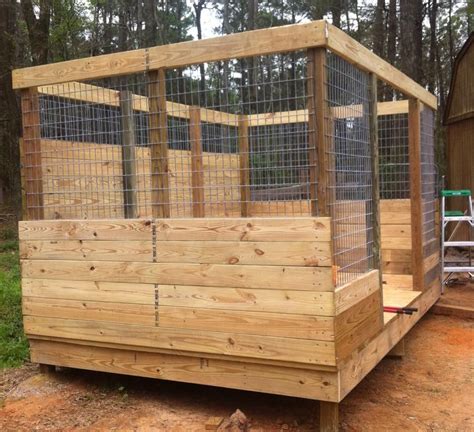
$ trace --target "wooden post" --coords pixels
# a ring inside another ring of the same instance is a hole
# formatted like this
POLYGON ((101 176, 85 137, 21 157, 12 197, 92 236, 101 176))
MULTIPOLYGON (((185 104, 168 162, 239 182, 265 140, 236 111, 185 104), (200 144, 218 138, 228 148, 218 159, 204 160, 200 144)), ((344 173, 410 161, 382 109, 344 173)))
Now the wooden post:
POLYGON ((320 432, 337 432, 339 429, 339 404, 334 402, 320 401, 320 432))
POLYGON ((194 106, 189 106, 189 117, 190 121, 189 126, 189 135, 191 147, 191 158, 192 180, 192 202, 193 216, 196 217, 205 217, 204 200, 204 184, 203 167, 202 144, 201 115, 200 107, 194 106))
POLYGON ((22 92, 21 101, 23 132, 23 146, 24 154, 21 162, 23 166, 25 177, 26 215, 26 220, 39 220, 44 219, 44 210, 41 149, 41 126, 40 111, 38 89, 35 87, 26 89, 22 92))
MULTIPOLYGON (((381 291, 383 284, 382 264, 381 251, 381 235, 380 212, 380 182, 379 159, 378 126, 378 77, 374 74, 370 72, 369 77, 370 81, 369 86, 370 97, 369 110, 370 143, 371 159, 372 183, 372 236, 373 246, 372 250, 373 258, 373 264, 374 268, 379 270, 379 288, 381 291)), ((383 321, 383 293, 379 296, 380 300, 380 317, 382 323, 383 321)))
POLYGON ((308 88, 309 100, 313 100, 312 105, 309 106, 309 129, 316 132, 310 133, 309 140, 310 151, 309 158, 310 164, 314 164, 317 159, 317 168, 310 169, 310 184, 313 186, 317 179, 317 206, 315 201, 316 193, 312 186, 310 195, 312 200, 311 213, 314 216, 329 216, 329 201, 328 197, 329 175, 329 161, 330 141, 327 122, 329 117, 329 112, 327 104, 327 74, 326 69, 327 53, 325 48, 315 48, 308 51, 308 64, 311 68, 311 72, 310 76, 314 77, 309 82, 308 88))
POLYGON ((417 99, 409 99, 409 106, 408 124, 409 130, 409 153, 410 177, 411 224, 412 248, 413 289, 422 291, 424 287, 423 252, 423 216, 421 166, 421 124, 420 120, 421 108, 421 102, 417 99))
POLYGON ((249 206, 251 197, 250 192, 250 170, 249 135, 249 129, 247 115, 241 115, 239 119, 239 124, 238 128, 239 140, 240 166, 240 178, 241 212, 241 216, 245 217, 249 216, 249 206))
POLYGON ((123 184, 124 214, 124 218, 137 218, 137 192, 136 169, 136 156, 135 151, 136 141, 133 112, 133 93, 130 91, 121 91, 119 95, 120 97, 121 120, 122 126, 122 162, 123 184))
POLYGON ((165 69, 159 69, 148 73, 149 81, 149 118, 150 140, 151 174, 151 180, 152 188, 151 192, 152 202, 152 216, 160 218, 170 218, 170 212, 169 186, 168 169, 168 142, 167 123, 166 100, 166 92, 165 69))
POLYGON ((325 70, 324 66, 325 58, 325 49, 315 48, 307 50, 307 60, 308 124, 308 151, 309 173, 309 186, 311 215, 314 216, 321 214, 318 208, 318 203, 324 206, 326 189, 322 187, 320 192, 319 176, 324 183, 325 179, 320 171, 325 171, 325 166, 319 163, 319 157, 322 156, 324 162, 324 155, 319 154, 322 142, 324 142, 324 107, 326 100, 324 96, 326 91, 326 84, 322 82, 325 76, 325 70))
POLYGON ((403 337, 391 350, 387 355, 388 357, 401 358, 405 355, 405 340, 403 337))

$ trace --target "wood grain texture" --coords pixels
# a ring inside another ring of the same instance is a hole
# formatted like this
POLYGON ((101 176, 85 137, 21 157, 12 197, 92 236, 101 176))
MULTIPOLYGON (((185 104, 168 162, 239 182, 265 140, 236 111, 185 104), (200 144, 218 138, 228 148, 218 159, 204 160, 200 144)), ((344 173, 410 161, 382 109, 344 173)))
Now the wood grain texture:
POLYGON ((266 288, 320 291, 333 291, 331 269, 326 267, 256 266, 205 264, 175 263, 162 263, 99 261, 70 261, 64 260, 58 265, 56 261, 40 260, 21 260, 22 277, 46 279, 67 279, 104 282, 130 282, 174 285, 229 286, 247 288, 266 288))
POLYGON ((216 309, 242 311, 269 312, 284 314, 290 313, 303 315, 334 316, 335 312, 334 305, 334 294, 330 292, 321 292, 269 289, 252 289, 225 287, 211 287, 168 285, 159 285, 159 304, 165 306, 216 309))
POLYGON ((309 370, 301 368, 258 364, 172 354, 154 353, 94 346, 84 346, 68 343, 38 340, 30 340, 32 361, 68 367, 161 379, 232 388, 314 399, 337 400, 337 373, 309 370))
POLYGON ((23 137, 22 144, 22 161, 24 178, 25 210, 25 215, 27 219, 34 220, 40 220, 44 218, 43 182, 42 176, 41 127, 39 97, 37 88, 31 88, 22 91, 21 101, 23 137))
POLYGON ((13 72, 13 89, 59 83, 69 81, 75 81, 129 74, 162 68, 172 68, 200 63, 231 59, 303 49, 314 46, 322 46, 325 42, 324 29, 325 25, 324 21, 316 21, 305 24, 292 25, 252 31, 194 41, 159 46, 155 47, 105 55, 15 70, 13 72))
POLYGON ((200 110, 199 107, 194 106, 189 108, 189 116, 190 120, 189 125, 189 139, 191 146, 191 180, 193 217, 204 217, 205 213, 204 206, 205 202, 204 191, 203 160, 202 135, 200 110))
POLYGON ((153 262, 152 249, 152 239, 140 241, 76 240, 24 240, 20 241, 20 258, 33 260, 37 259, 48 260, 85 260, 139 262, 153 262))
POLYGON ((356 66, 367 72, 372 72, 382 80, 401 92, 406 95, 418 99, 428 106, 436 110, 437 108, 437 99, 436 97, 406 75, 362 45, 353 39, 341 30, 333 25, 327 23, 328 40, 327 45, 330 50, 356 66))
POLYGON ((150 305, 154 305, 155 301, 154 295, 155 289, 154 284, 149 284, 114 282, 80 281, 73 280, 33 279, 23 277, 22 282, 22 294, 26 297, 35 297, 51 299, 59 299, 85 301, 150 305))
POLYGON ((172 350, 186 351, 243 357, 271 359, 301 363, 335 365, 334 342, 322 341, 241 334, 222 332, 182 330, 125 324, 80 320, 25 316, 24 320, 25 332, 29 337, 42 336, 114 343, 124 348, 129 347, 151 347, 172 350))
POLYGON ((214 240, 229 241, 330 241, 330 219, 321 217, 315 218, 289 218, 243 219, 239 218, 213 219, 176 219, 156 222, 157 230, 157 240, 203 240, 210 241, 214 240))
POLYGON ((409 155, 410 187, 411 209, 411 231, 412 253, 413 287, 414 290, 424 290, 423 255, 423 204, 422 200, 421 149, 421 122, 420 118, 421 112, 421 105, 420 100, 414 99, 409 99, 409 114, 408 118, 409 134, 409 155))
POLYGON ((280 242, 210 241, 197 240, 193 241, 173 241, 158 241, 156 251, 156 262, 174 262, 211 264, 272 265, 283 265, 317 267, 331 267, 331 257, 330 242, 280 242))
POLYGON ((410 306, 418 308, 418 313, 411 315, 396 315, 389 323, 385 325, 383 331, 370 340, 361 350, 355 351, 342 363, 339 366, 341 371, 340 376, 340 401, 344 398, 379 362, 405 335, 439 298, 440 292, 440 283, 431 285, 424 293, 416 293, 416 298, 403 306, 410 306))
POLYGON ((336 354, 338 361, 340 361, 348 356, 362 344, 368 340, 383 328, 382 294, 382 290, 378 289, 349 308, 336 316, 334 324, 335 328, 336 354))
MULTIPOLYGON (((22 304, 23 316, 30 316, 54 318, 87 320, 101 322, 111 322, 135 325, 140 325, 153 326, 155 323, 155 308, 151 301, 147 304, 102 302, 84 300, 54 299, 23 296, 22 304)), ((155 294, 151 290, 148 294, 152 301, 155 294)))
POLYGON ((335 306, 336 314, 338 315, 351 308, 360 301, 380 289, 379 276, 379 270, 372 270, 364 275, 340 287, 336 288, 335 293, 335 306))
POLYGON ((19 236, 20 240, 115 240, 121 241, 130 240, 151 240, 152 236, 152 225, 151 220, 142 219, 138 220, 108 219, 102 220, 90 220, 86 221, 76 220, 77 221, 69 220, 19 221, 19 236))
POLYGON ((159 305, 159 328, 184 329, 202 331, 211 331, 232 332, 238 334, 244 334, 283 337, 323 341, 334 341, 334 321, 332 317, 324 317, 312 315, 303 315, 291 313, 280 313, 224 310, 199 308, 178 307, 159 305))

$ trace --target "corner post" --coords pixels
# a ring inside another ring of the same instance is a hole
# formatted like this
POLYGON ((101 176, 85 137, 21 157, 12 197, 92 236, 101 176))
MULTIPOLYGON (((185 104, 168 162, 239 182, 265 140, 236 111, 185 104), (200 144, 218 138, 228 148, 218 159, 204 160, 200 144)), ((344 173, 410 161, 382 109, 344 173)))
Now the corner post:
POLYGON ((164 68, 148 72, 149 104, 150 155, 151 159, 151 180, 152 216, 156 218, 170 218, 170 199, 168 169, 168 142, 166 100, 166 74, 164 68))
POLYGON ((120 91, 119 95, 120 101, 121 120, 122 126, 122 144, 121 148, 122 152, 123 193, 124 205, 124 218, 137 218, 137 192, 136 169, 136 154, 135 150, 136 142, 135 130, 133 112, 133 95, 131 91, 120 91))
POLYGON ((39 96, 37 87, 32 87, 22 91, 21 98, 22 121, 23 127, 23 152, 22 162, 25 181, 26 213, 25 215, 27 220, 39 220, 44 219, 44 203, 43 190, 42 167, 41 140, 41 122, 40 113, 39 96))
POLYGON ((413 289, 421 291, 424 289, 423 250, 423 214, 422 191, 421 164, 421 123, 420 119, 421 111, 421 104, 419 100, 410 98, 409 103, 408 125, 409 127, 409 160, 410 182, 411 220, 412 254, 413 284, 413 289))
POLYGON ((311 216, 329 216, 329 203, 328 196, 329 174, 328 170, 329 166, 329 139, 327 131, 327 120, 329 113, 327 105, 327 73, 326 69, 327 57, 327 53, 326 48, 313 48, 308 51, 308 104, 309 156, 310 172, 309 170, 310 184, 311 216))
POLYGON ((191 147, 192 192, 192 207, 193 217, 205 217, 204 200, 204 181, 203 174, 202 141, 201 118, 201 111, 199 106, 191 106, 189 109, 189 117, 190 121, 189 126, 189 135, 191 147))
POLYGON ((320 432, 337 432, 339 429, 339 403, 333 402, 320 401, 320 432))
POLYGON ((248 119, 246 115, 240 115, 238 129, 239 140, 240 170, 240 183, 241 205, 241 217, 249 217, 249 208, 251 196, 250 193, 250 169, 249 162, 250 158, 249 143, 249 130, 248 119))

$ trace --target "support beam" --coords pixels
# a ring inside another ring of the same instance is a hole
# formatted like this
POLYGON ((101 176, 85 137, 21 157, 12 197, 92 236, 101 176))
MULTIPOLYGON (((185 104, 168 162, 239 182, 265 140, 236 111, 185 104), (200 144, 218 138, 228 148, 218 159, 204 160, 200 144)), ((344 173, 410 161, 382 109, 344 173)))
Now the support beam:
POLYGON ((403 338, 395 345, 387 355, 388 357, 401 358, 405 355, 405 339, 403 338))
POLYGON ((39 366, 40 372, 41 374, 50 375, 54 374, 56 371, 56 366, 47 364, 40 363, 39 366))
POLYGON ((204 183, 202 151, 202 140, 201 117, 200 108, 196 106, 191 106, 189 109, 189 117, 190 121, 189 126, 189 136, 191 148, 192 191, 192 209, 194 217, 205 217, 204 200, 204 183))
POLYGON ((421 174, 421 125, 420 121, 421 107, 420 101, 416 99, 409 99, 409 106, 408 124, 409 130, 409 157, 411 213, 412 255, 413 285, 413 290, 424 290, 423 254, 423 214, 421 174))
POLYGON ((156 218, 170 218, 170 201, 168 169, 168 139, 167 126, 165 69, 159 69, 148 73, 149 81, 149 121, 151 168, 151 180, 152 188, 151 192, 152 204, 152 215, 156 218))
POLYGON ((316 59, 316 49, 309 49, 307 55, 307 82, 308 100, 307 109, 304 113, 304 117, 308 122, 308 152, 309 170, 308 174, 309 182, 309 191, 311 214, 313 216, 318 216, 318 205, 317 198, 318 192, 317 187, 317 171, 318 151, 320 139, 319 128, 317 116, 317 106, 319 94, 317 87, 320 82, 317 82, 316 59))
POLYGON ((240 181, 241 217, 249 217, 249 206, 251 197, 250 192, 250 167, 249 160, 250 156, 249 151, 249 133, 248 120, 247 116, 243 115, 240 117, 238 130, 239 140, 240 168, 240 181))
POLYGON ((26 215, 26 220, 40 220, 44 218, 43 184, 42 173, 41 134, 41 123, 38 88, 34 87, 26 89, 22 92, 21 99, 23 134, 23 148, 24 152, 22 161, 25 177, 26 215))
POLYGON ((339 429, 339 403, 333 402, 320 401, 320 432, 337 432, 339 429))
MULTIPOLYGON (((329 174, 330 167, 329 163, 330 137, 328 129, 330 119, 330 115, 327 103, 327 83, 326 70, 327 52, 325 48, 316 48, 309 51, 310 58, 312 63, 313 86, 311 97, 314 97, 315 122, 312 126, 316 128, 317 173, 317 215, 322 216, 329 216, 329 198, 328 194, 329 174)), ((312 208, 312 215, 315 216, 316 208, 312 208)))
POLYGON ((137 207, 137 189, 136 166, 136 156, 135 151, 136 141, 134 121, 133 110, 133 95, 131 91, 120 91, 120 104, 122 131, 122 163, 123 185, 124 213, 125 218, 135 218, 138 216, 137 207))

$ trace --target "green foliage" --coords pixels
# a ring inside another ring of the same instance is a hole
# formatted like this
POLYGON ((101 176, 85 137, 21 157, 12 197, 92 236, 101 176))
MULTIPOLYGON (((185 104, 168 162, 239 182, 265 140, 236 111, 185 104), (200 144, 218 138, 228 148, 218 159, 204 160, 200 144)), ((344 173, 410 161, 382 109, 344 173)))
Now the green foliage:
POLYGON ((24 334, 22 322, 20 277, 20 272, 17 245, 16 241, 11 241, 0 243, 0 368, 20 366, 28 357, 28 346, 26 338, 24 334))

